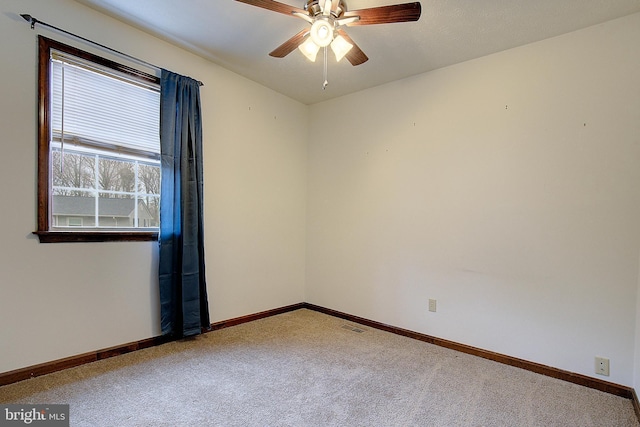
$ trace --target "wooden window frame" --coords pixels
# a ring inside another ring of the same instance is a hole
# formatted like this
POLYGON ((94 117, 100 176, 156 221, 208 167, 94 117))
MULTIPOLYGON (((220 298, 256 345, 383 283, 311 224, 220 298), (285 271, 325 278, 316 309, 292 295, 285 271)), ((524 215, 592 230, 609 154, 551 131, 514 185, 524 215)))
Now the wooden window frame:
POLYGON ((32 232, 38 236, 40 243, 84 242, 148 241, 157 241, 159 232, 155 231, 107 230, 51 231, 49 222, 51 203, 51 199, 49 191, 50 165, 51 95, 50 89, 51 79, 50 55, 52 50, 57 50, 110 68, 156 84, 160 84, 160 78, 95 55, 42 36, 38 36, 38 130, 37 215, 37 230, 32 232))

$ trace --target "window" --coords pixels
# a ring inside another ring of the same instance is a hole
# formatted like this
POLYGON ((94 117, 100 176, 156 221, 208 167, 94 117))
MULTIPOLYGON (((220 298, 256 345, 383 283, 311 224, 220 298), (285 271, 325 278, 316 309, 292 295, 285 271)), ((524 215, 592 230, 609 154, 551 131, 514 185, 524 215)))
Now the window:
POLYGON ((37 234, 42 242, 87 241, 156 240, 159 226, 160 184, 160 152, 159 129, 160 92, 159 78, 40 36, 39 41, 38 220, 37 234))
POLYGON ((82 217, 68 217, 67 221, 67 225, 70 227, 82 227, 83 225, 83 221, 82 217))

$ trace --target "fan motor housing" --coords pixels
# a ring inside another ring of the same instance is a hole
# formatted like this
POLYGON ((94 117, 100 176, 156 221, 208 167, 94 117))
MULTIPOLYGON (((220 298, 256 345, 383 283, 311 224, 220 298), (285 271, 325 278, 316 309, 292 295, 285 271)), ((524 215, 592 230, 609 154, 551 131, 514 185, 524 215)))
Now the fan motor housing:
MULTIPOLYGON (((308 0, 304 8, 304 9, 308 11, 310 16, 314 17, 322 14, 322 7, 320 4, 321 0, 308 0)), ((347 10, 346 4, 344 0, 340 0, 335 10, 331 10, 331 15, 335 18, 340 18, 347 10)))

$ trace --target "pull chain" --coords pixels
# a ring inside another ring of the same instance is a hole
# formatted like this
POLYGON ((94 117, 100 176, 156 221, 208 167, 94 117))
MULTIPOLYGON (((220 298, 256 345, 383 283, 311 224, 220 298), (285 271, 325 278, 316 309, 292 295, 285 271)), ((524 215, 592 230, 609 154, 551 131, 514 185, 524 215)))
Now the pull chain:
POLYGON ((324 77, 323 90, 326 90, 326 88, 328 84, 328 55, 327 48, 325 45, 324 50, 324 77))

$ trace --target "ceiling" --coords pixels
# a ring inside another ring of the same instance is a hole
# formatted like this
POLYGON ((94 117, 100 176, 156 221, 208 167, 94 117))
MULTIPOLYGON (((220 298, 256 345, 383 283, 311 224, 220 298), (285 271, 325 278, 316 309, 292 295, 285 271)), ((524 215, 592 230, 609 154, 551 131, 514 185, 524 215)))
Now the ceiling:
MULTIPOLYGON (((309 24, 300 19, 230 0, 75 0, 80 3, 91 7, 208 59, 217 64, 305 104, 311 104, 522 45, 556 36, 640 11, 640 0, 422 0, 422 17, 416 22, 349 27, 346 31, 370 59, 365 63, 355 67, 345 60, 338 63, 330 56, 328 70, 329 86, 323 91, 323 71, 321 54, 315 63, 310 62, 297 50, 282 59, 268 57, 270 52, 309 24)), ((409 0, 346 0, 349 10, 403 3, 409 0)), ((306 0, 280 0, 288 5, 303 8, 306 0)))

